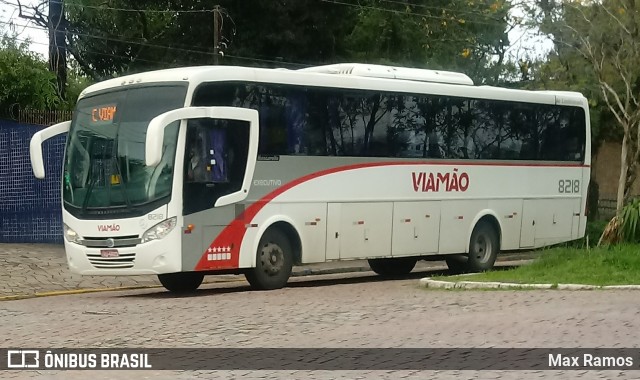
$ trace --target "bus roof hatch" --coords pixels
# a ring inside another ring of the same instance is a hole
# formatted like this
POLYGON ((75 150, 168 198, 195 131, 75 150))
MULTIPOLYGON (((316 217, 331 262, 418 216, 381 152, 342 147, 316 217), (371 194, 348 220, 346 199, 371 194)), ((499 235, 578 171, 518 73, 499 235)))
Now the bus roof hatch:
POLYGON ((455 72, 412 68, 396 67, 380 65, 349 63, 344 63, 340 64, 336 64, 312 67, 298 70, 298 71, 331 74, 351 75, 356 76, 379 78, 398 79, 427 82, 469 85, 474 84, 471 78, 464 74, 455 72))

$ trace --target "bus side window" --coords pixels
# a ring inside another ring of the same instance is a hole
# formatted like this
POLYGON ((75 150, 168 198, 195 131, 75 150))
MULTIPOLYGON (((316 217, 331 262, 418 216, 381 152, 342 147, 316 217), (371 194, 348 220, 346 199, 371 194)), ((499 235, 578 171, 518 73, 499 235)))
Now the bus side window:
POLYGON ((188 141, 187 145, 186 176, 187 182, 207 182, 206 162, 205 153, 206 151, 205 142, 202 130, 199 130, 188 141))
POLYGON ((227 136, 226 129, 220 128, 214 128, 208 131, 209 145, 207 168, 210 172, 210 178, 212 182, 219 183, 224 183, 228 182, 227 157, 228 153, 227 136))
POLYGON ((543 145, 542 150, 544 159, 558 161, 573 161, 581 159, 580 146, 577 135, 580 131, 575 129, 571 122, 571 116, 570 112, 564 110, 555 115, 554 119, 549 124, 543 134, 543 145))
POLYGON ((584 125, 584 111, 581 109, 573 109, 567 113, 565 121, 567 122, 566 128, 567 132, 566 159, 570 161, 582 161, 584 158, 585 143, 583 130, 582 126, 584 125))
POLYGON ((287 98, 284 109, 284 117, 286 125, 287 145, 287 152, 285 153, 296 155, 305 154, 305 147, 303 143, 303 137, 307 119, 306 114, 306 100, 303 94, 292 91, 287 98))
POLYGON ((227 164, 228 156, 227 133, 226 128, 222 125, 223 121, 214 121, 216 122, 201 123, 197 124, 188 136, 187 143, 186 178, 188 182, 209 183, 224 183, 229 182, 227 164))

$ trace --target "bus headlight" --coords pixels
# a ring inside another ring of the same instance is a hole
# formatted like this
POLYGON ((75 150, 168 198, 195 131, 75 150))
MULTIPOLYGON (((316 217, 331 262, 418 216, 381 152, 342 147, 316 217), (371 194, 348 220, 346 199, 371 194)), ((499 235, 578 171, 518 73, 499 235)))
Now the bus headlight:
POLYGON ((64 237, 68 242, 73 243, 79 244, 80 237, 75 231, 65 224, 63 224, 64 237))
POLYGON ((144 243, 155 240, 161 239, 167 236, 175 227, 177 223, 177 217, 172 217, 161 222, 152 227, 145 232, 142 237, 142 243, 144 243))

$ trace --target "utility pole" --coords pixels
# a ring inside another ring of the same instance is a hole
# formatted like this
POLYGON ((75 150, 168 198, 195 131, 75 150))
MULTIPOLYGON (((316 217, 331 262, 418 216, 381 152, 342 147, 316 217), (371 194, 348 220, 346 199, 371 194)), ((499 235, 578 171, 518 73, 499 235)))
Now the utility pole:
POLYGON ((214 65, 219 65, 220 51, 220 42, 221 26, 222 22, 221 17, 221 9, 219 5, 215 5, 213 13, 214 17, 214 65))
POLYGON ((63 4, 63 0, 49 0, 49 9, 47 23, 49 34, 49 69, 56 74, 57 80, 57 88, 61 98, 65 99, 65 90, 67 79, 67 62, 66 35, 67 21, 64 13, 63 4))

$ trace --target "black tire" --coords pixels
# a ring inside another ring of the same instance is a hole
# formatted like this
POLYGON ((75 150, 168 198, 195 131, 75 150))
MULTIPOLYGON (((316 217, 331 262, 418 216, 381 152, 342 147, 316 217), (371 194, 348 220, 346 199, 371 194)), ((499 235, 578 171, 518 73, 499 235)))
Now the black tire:
POLYGON ((493 268, 499 249, 499 241, 498 234, 494 227, 490 224, 485 222, 479 222, 473 230, 470 240, 469 247, 469 253, 466 255, 454 255, 446 257, 446 262, 449 269, 453 274, 483 272, 493 268))
POLYGON ((159 274, 158 278, 161 284, 168 290, 175 293, 187 293, 195 291, 202 283, 204 278, 204 274, 196 272, 178 272, 180 273, 159 274))
POLYGON ((380 276, 400 276, 409 274, 413 270, 418 260, 414 258, 384 258, 382 259, 369 259, 368 262, 371 269, 380 276))
POLYGON ((245 277, 253 289, 258 290, 270 290, 283 288, 287 283, 292 271, 293 263, 293 254, 290 241, 282 232, 276 229, 269 229, 264 234, 260 240, 256 255, 256 267, 245 273, 245 277))
POLYGON ((450 273, 453 274, 461 274, 466 272, 466 263, 468 259, 466 255, 450 255, 446 256, 445 260, 450 273))

